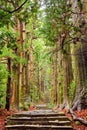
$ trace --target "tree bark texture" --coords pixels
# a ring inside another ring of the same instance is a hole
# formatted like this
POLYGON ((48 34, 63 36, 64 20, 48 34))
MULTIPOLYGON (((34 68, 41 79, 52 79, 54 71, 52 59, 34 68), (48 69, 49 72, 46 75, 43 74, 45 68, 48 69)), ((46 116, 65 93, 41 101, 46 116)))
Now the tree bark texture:
POLYGON ((72 9, 75 13, 76 10, 77 14, 73 14, 73 22, 74 20, 73 24, 74 26, 79 28, 79 32, 77 34, 77 38, 78 36, 79 40, 75 46, 74 52, 75 50, 75 66, 76 64, 75 71, 76 75, 75 76, 76 86, 75 93, 75 97, 73 102, 73 106, 79 99, 79 102, 75 108, 76 109, 80 110, 87 107, 87 103, 86 99, 87 95, 86 87, 87 75, 87 56, 86 52, 87 48, 87 30, 86 32, 87 28, 87 23, 85 19, 84 11, 87 11, 83 9, 85 9, 85 5, 84 4, 85 0, 77 1, 78 0, 74 1, 73 0, 72 9), (78 6, 78 2, 80 2, 81 6, 78 6), (77 21, 77 24, 74 22, 77 21))
POLYGON ((6 97, 6 104, 5 108, 8 110, 10 110, 10 107, 11 103, 10 105, 11 97, 11 59, 9 58, 7 58, 7 63, 8 75, 7 84, 6 97))

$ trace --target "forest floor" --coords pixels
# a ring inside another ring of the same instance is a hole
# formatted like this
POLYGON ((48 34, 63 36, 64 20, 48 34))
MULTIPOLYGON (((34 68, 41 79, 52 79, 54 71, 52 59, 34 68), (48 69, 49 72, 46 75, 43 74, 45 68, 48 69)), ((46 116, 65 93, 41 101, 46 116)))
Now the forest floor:
POLYGON ((15 110, 8 111, 5 109, 1 109, 0 107, 0 130, 4 130, 5 128, 5 122, 7 117, 10 116, 16 112, 18 111, 14 109, 15 110))
MULTIPOLYGON (((71 114, 67 114, 65 115, 69 117, 68 118, 71 120, 71 124, 74 130, 87 130, 87 126, 83 125, 79 122, 78 121, 74 122, 72 118, 71 114)), ((81 111, 80 112, 76 111, 74 111, 77 117, 84 118, 82 119, 87 120, 87 109, 81 111)))
MULTIPOLYGON (((10 112, 5 109, 0 109, 0 130, 4 130, 5 122, 6 118, 11 115, 15 113, 16 112, 18 111, 15 110, 11 110, 10 112)), ((78 122, 73 122, 72 118, 70 114, 66 114, 66 117, 67 115, 70 119, 71 120, 71 124, 74 130, 87 130, 87 127, 83 125, 82 125, 78 122)), ((87 120, 87 109, 86 109, 84 110, 83 110, 80 112, 75 111, 75 112, 78 118, 79 117, 80 117, 86 120, 87 120)), ((31 110, 33 110, 32 107, 31 110)))

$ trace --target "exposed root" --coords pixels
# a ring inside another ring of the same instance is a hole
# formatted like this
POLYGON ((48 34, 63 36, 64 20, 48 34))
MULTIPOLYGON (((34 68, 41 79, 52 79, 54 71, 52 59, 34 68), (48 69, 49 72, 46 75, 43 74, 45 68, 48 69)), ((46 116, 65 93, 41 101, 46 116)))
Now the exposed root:
POLYGON ((87 121, 82 118, 76 116, 76 115, 72 109, 70 109, 70 114, 72 115, 73 121, 78 121, 82 124, 86 126, 87 126, 87 121))

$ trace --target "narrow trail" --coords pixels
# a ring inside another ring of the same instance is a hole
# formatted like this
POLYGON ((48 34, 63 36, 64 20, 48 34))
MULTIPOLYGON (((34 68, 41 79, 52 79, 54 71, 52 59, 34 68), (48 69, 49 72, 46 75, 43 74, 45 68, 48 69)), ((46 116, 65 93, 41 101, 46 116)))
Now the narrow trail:
POLYGON ((36 107, 38 108, 37 109, 33 111, 24 112, 16 113, 12 116, 7 119, 7 125, 5 126, 5 130, 73 130, 73 128, 71 126, 70 122, 67 117, 66 117, 64 113, 57 113, 55 112, 51 109, 46 108, 46 106, 44 105, 40 105, 36 107))

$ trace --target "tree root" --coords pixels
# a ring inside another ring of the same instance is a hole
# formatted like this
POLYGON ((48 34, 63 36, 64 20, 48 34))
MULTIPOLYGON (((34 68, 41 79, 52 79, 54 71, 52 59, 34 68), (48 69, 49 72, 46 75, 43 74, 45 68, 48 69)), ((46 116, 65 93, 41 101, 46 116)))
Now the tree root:
POLYGON ((75 113, 74 113, 72 109, 70 109, 70 114, 72 115, 73 121, 78 121, 82 124, 86 126, 87 126, 87 121, 82 118, 78 118, 75 113))

